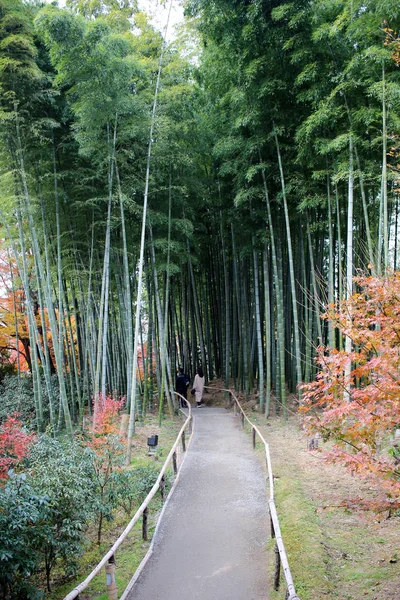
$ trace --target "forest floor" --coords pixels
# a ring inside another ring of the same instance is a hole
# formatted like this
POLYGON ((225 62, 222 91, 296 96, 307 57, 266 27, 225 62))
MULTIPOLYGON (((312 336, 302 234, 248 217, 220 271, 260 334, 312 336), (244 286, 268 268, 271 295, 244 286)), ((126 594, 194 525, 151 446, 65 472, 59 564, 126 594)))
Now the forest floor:
MULTIPOLYGON (((242 404, 252 422, 258 426, 269 443, 275 483, 275 496, 282 533, 296 590, 301 600, 320 600, 328 598, 338 600, 399 600, 400 596, 400 515, 393 516, 349 509, 342 505, 349 500, 356 501, 360 498, 373 498, 376 492, 369 482, 353 476, 342 466, 327 462, 324 457, 325 444, 319 439, 319 451, 308 451, 308 439, 293 405, 288 422, 278 416, 271 416, 267 421, 255 408, 255 400, 242 404)), ((222 393, 209 395, 210 404, 226 403, 222 393)), ((270 582, 273 576, 274 545, 271 540, 270 549, 270 582)), ((271 586, 270 600, 282 598, 282 591, 274 592, 271 586)), ((258 452, 262 454, 261 444, 257 444, 258 452)), ((285 584, 281 574, 281 588, 285 584)))

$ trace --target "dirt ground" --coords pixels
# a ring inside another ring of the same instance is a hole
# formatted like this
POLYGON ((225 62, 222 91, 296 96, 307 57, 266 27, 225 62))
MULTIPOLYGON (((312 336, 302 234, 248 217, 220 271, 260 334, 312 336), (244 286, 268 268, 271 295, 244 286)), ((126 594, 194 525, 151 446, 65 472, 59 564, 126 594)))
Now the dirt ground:
MULTIPOLYGON (((279 485, 279 479, 285 477, 295 479, 301 487, 301 492, 313 508, 319 536, 309 543, 321 544, 325 572, 323 576, 327 583, 326 588, 309 596, 316 600, 329 598, 343 600, 400 600, 400 514, 389 517, 387 513, 378 515, 370 512, 351 510, 343 507, 342 503, 348 499, 369 498, 374 497, 375 491, 371 484, 350 474, 343 466, 327 462, 324 457, 325 444, 319 439, 319 450, 308 450, 309 439, 302 428, 299 417, 293 412, 287 422, 273 415, 267 422, 255 409, 255 400, 242 404, 251 420, 259 426, 269 444, 274 474, 279 485)), ((210 390, 204 401, 214 405, 227 404, 224 395, 210 390)))

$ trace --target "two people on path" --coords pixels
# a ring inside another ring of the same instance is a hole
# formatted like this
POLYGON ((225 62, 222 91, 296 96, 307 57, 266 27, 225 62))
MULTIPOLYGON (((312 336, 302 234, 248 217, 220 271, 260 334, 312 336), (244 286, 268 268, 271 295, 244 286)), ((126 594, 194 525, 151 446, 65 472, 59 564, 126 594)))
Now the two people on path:
MULTIPOLYGON (((196 403, 199 408, 202 404, 202 400, 205 383, 205 379, 203 371, 201 367, 198 367, 195 377, 192 388, 192 395, 194 392, 196 403)), ((183 368, 179 368, 178 374, 176 379, 175 388, 176 392, 182 396, 187 400, 187 392, 189 385, 190 381, 188 375, 184 373, 183 368)), ((186 408, 186 402, 180 398, 180 404, 182 408, 186 408)))
MULTIPOLYGON (((183 396, 187 401, 187 390, 189 386, 190 380, 187 374, 185 374, 183 368, 179 368, 178 374, 176 380, 175 388, 176 392, 183 396)), ((179 398, 181 407, 186 409, 186 402, 183 401, 182 398, 179 398)))
POLYGON ((192 389, 192 394, 194 389, 195 391, 195 397, 197 405, 197 407, 201 407, 202 403, 202 400, 203 392, 205 384, 205 380, 202 368, 200 366, 197 370, 192 389))

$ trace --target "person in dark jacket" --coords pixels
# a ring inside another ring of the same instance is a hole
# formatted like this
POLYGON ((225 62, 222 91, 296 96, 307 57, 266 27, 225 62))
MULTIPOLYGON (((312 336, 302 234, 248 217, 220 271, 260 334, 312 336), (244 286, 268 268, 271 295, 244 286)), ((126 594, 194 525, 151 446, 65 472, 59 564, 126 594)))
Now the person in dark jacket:
MULTIPOLYGON (((176 379, 176 383, 175 388, 176 392, 180 394, 187 400, 187 391, 190 381, 189 377, 184 372, 183 368, 179 368, 179 371, 176 379)), ((186 403, 180 397, 180 403, 183 408, 186 408, 186 403)))

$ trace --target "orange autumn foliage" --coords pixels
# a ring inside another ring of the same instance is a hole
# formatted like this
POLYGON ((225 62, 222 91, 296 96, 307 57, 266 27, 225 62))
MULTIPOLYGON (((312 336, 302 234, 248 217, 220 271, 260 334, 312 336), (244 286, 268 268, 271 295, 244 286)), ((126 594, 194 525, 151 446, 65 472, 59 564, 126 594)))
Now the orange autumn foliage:
POLYGON ((98 436, 118 433, 119 427, 119 415, 125 403, 125 398, 117 399, 111 396, 100 397, 97 406, 97 417, 95 426, 91 427, 90 430, 95 437, 98 436))
POLYGON ((97 409, 96 422, 89 427, 90 440, 86 443, 95 453, 97 457, 96 471, 112 473, 114 462, 123 453, 123 445, 119 436, 120 413, 125 403, 125 398, 120 399, 116 399, 111 396, 100 397, 97 402, 97 409))
POLYGON ((96 485, 100 499, 98 529, 98 542, 100 545, 102 532, 102 526, 104 518, 109 512, 109 504, 108 499, 110 487, 112 489, 113 475, 114 471, 121 466, 124 448, 124 445, 119 435, 119 416, 125 402, 125 398, 117 399, 110 396, 100 396, 96 401, 96 420, 89 429, 90 438, 86 445, 93 451, 93 458, 92 462, 95 476, 96 485))
POLYGON ((391 51, 392 57, 396 65, 396 66, 400 66, 400 35, 395 32, 392 28, 391 29, 387 23, 388 22, 384 22, 384 27, 383 29, 385 34, 385 38, 384 45, 388 47, 391 51))
MULTIPOLYGON (((31 341, 29 335, 26 300, 25 293, 21 286, 21 279, 17 267, 8 255, 0 247, 0 349, 7 357, 10 363, 16 366, 19 354, 20 371, 31 371, 31 341)), ((49 351, 51 372, 55 372, 55 356, 50 327, 48 311, 46 307, 41 311, 36 292, 31 288, 31 297, 37 329, 43 350, 46 342, 49 351)), ((72 313, 69 318, 72 337, 69 330, 68 335, 64 337, 64 343, 69 345, 71 352, 78 358, 78 348, 75 317, 72 313)), ((70 354, 66 351, 66 372, 70 369, 68 358, 70 354)), ((55 309, 56 319, 60 319, 57 309, 55 309)))
POLYGON ((24 292, 20 289, 13 289, 13 283, 19 281, 19 276, 17 268, 10 260, 4 251, 0 251, 0 350, 4 353, 8 353, 10 363, 16 364, 18 352, 20 359, 20 367, 22 371, 28 371, 28 364, 26 360, 26 344, 29 344, 29 338, 27 321, 24 308, 24 292), (16 340, 18 331, 18 351, 16 340))
POLYGON ((334 441, 333 449, 328 454, 328 458, 342 462, 353 472, 373 481, 379 490, 376 504, 382 507, 400 507, 400 454, 397 445, 393 443, 393 434, 400 426, 400 273, 396 272, 384 277, 355 277, 357 291, 350 299, 340 303, 338 307, 330 306, 324 317, 332 322, 342 334, 351 337, 354 351, 348 353, 321 346, 318 350, 317 363, 320 369, 315 381, 303 386, 304 403, 300 410, 309 431, 318 431, 323 438, 334 441), (350 376, 344 375, 350 360, 351 364, 350 376))

